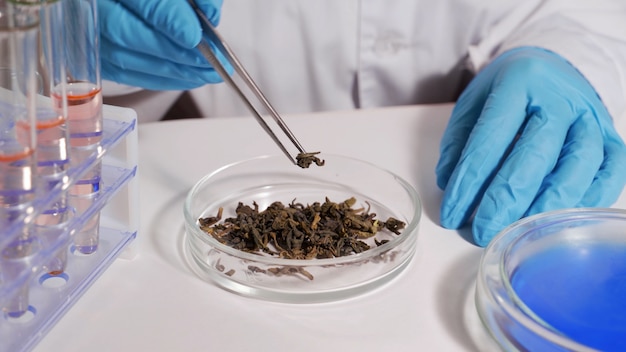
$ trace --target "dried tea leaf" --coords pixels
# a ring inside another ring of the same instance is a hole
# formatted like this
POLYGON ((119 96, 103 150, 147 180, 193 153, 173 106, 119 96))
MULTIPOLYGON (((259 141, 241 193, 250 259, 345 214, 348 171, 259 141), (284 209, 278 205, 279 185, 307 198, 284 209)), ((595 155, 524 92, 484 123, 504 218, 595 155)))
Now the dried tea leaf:
POLYGON ((310 153, 299 153, 296 157, 296 164, 302 168, 309 168, 309 166, 313 163, 314 163, 318 166, 323 166, 326 162, 315 155, 321 153, 319 152, 312 152, 310 153))

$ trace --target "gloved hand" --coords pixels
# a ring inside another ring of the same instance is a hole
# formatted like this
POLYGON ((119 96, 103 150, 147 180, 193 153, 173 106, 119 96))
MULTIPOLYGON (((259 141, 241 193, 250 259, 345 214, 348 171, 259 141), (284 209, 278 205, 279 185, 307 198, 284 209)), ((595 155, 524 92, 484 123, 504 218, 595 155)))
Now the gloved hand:
POLYGON ((570 207, 598 207, 609 206, 616 201, 626 182, 626 146, 614 128, 611 117, 593 88, 578 70, 557 54, 540 48, 522 47, 505 52, 477 74, 457 101, 441 142, 440 157, 436 170, 438 185, 444 192, 441 208, 441 225, 447 228, 457 229, 470 220, 473 214, 472 232, 476 245, 485 246, 502 229, 522 217, 546 211, 570 207))
MULTIPOLYGON (((101 61, 103 78, 112 81, 153 90, 182 90, 195 88, 208 83, 215 83, 223 81, 219 75, 195 48, 202 36, 201 24, 190 4, 185 0, 98 0, 98 7, 101 36, 101 61)), ((197 4, 215 26, 219 20, 222 0, 196 0, 197 4)))

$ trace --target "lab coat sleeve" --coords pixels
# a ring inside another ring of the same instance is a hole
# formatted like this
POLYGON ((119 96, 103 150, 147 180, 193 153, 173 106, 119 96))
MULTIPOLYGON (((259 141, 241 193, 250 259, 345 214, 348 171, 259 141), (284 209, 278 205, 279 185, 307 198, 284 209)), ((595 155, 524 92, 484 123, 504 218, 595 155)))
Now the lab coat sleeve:
POLYGON ((626 1, 622 0, 557 0, 549 1, 529 0, 522 3, 516 10, 511 12, 500 22, 478 43, 469 48, 469 65, 471 70, 478 71, 501 53, 512 48, 523 46, 538 46, 552 51, 564 57, 580 71, 594 87, 609 111, 614 118, 626 115, 626 1))

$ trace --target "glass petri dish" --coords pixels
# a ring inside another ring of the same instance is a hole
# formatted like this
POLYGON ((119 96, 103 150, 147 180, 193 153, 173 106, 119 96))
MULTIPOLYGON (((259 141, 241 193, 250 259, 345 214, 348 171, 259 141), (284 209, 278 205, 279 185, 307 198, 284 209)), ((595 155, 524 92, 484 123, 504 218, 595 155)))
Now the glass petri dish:
POLYGON ((482 257, 477 278, 475 301, 477 312, 489 335, 504 351, 626 351, 626 211, 618 209, 579 208, 543 213, 521 220, 502 231, 487 247, 482 257))
POLYGON ((382 285, 398 275, 409 263, 415 252, 422 209, 420 198, 414 188, 399 176, 365 161, 336 155, 322 155, 326 165, 302 169, 288 162, 284 155, 263 156, 225 166, 201 179, 189 192, 184 204, 185 232, 183 251, 186 262, 200 278, 212 282, 229 291, 245 296, 274 301, 297 303, 310 303, 337 300, 364 293, 382 285), (239 202, 250 205, 255 202, 260 210, 277 201, 288 204, 294 201, 305 205, 328 200, 338 203, 353 197, 358 201, 353 208, 363 207, 383 221, 391 216, 407 224, 399 235, 386 230, 378 233, 375 239, 389 241, 381 245, 375 245, 370 237, 370 249, 342 257, 318 259, 291 259, 242 251, 221 243, 199 228, 199 218, 217 215, 219 207, 223 208, 222 219, 235 215, 235 209, 239 202))

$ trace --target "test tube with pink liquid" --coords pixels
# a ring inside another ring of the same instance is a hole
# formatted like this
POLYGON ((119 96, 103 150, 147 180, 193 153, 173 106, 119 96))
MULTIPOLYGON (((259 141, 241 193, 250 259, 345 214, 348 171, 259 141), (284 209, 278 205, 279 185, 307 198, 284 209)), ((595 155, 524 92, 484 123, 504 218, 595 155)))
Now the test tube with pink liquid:
POLYGON ((29 292, 28 271, 41 247, 37 237, 32 234, 30 223, 35 212, 36 182, 37 178, 35 129, 37 78, 36 71, 38 35, 39 26, 38 7, 18 3, 6 0, 0 0, 0 290, 11 294, 3 297, 0 305, 6 316, 11 318, 23 316, 29 309, 29 292))
POLYGON ((63 1, 51 0, 42 0, 40 15, 41 66, 39 72, 41 87, 37 101, 36 120, 37 160, 38 185, 41 196, 52 193, 56 196, 53 200, 49 200, 36 218, 34 229, 46 248, 59 248, 56 253, 43 267, 49 275, 60 275, 65 271, 67 263, 67 237, 65 236, 72 213, 70 209, 67 192, 68 172, 70 164, 69 149, 69 133, 67 123, 67 111, 65 61, 65 44, 63 38, 63 28, 66 21, 63 12, 63 1))
POLYGON ((65 87, 66 97, 64 101, 60 91, 57 97, 59 106, 65 103, 67 107, 67 118, 70 141, 70 163, 75 166, 86 163, 92 162, 93 166, 82 175, 69 189, 69 202, 78 215, 82 215, 84 221, 73 236, 74 251, 79 254, 92 254, 98 249, 100 216, 99 212, 88 212, 94 202, 99 197, 102 185, 101 176, 100 148, 103 130, 103 124, 99 48, 99 36, 97 18, 97 0, 63 0, 64 14, 67 19, 64 26, 65 54, 65 68, 67 79, 65 87))

